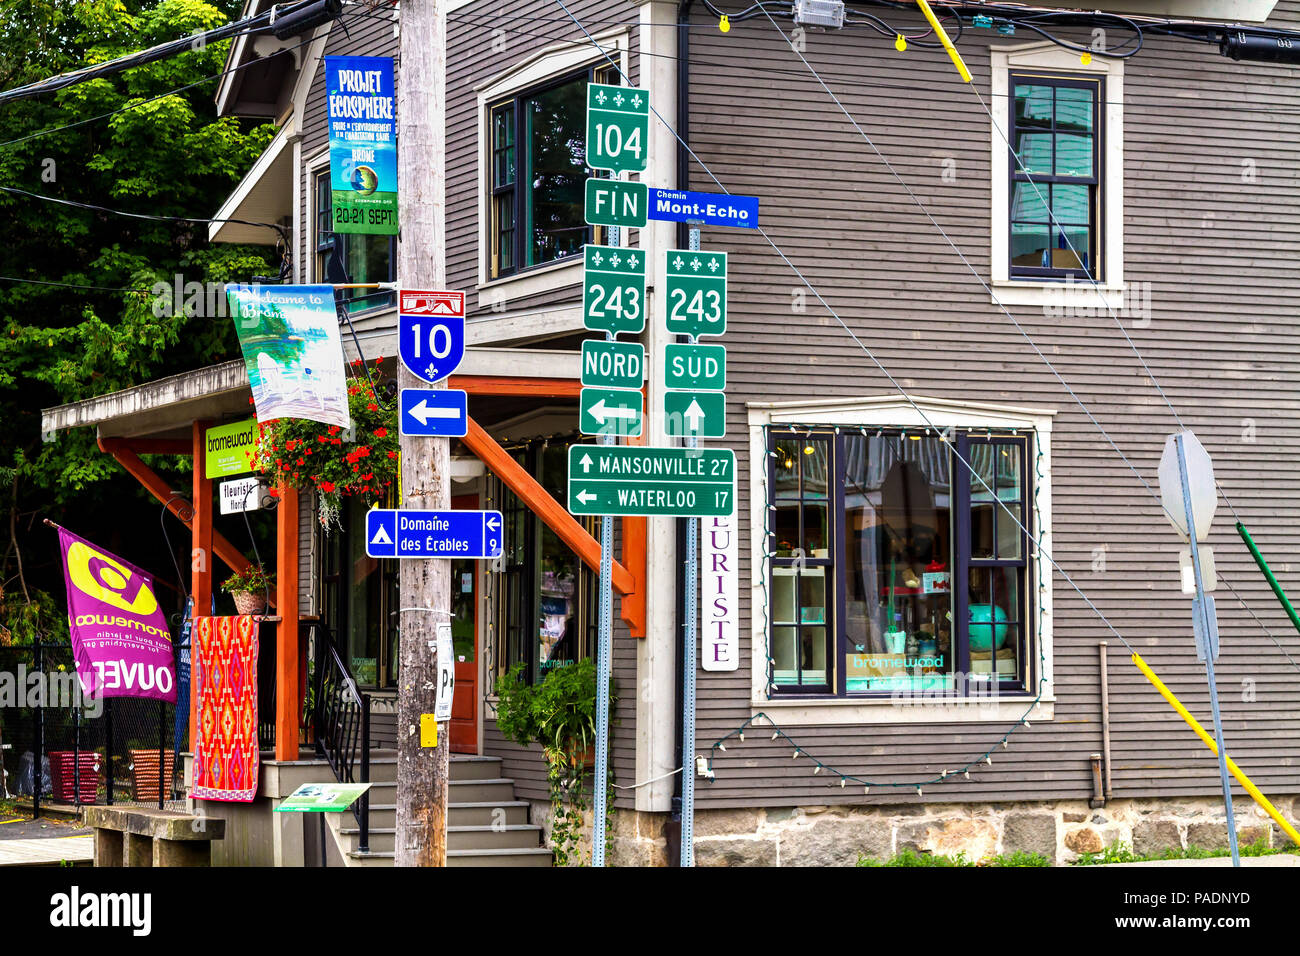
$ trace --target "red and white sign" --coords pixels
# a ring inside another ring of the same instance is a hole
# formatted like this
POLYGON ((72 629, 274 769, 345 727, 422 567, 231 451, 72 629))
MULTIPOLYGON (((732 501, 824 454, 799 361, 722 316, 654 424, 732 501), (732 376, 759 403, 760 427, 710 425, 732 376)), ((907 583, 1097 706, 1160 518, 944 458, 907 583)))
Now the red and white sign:
POLYGON ((707 671, 735 671, 739 665, 738 554, 736 519, 733 515, 700 519, 700 559, 699 575, 701 595, 701 667, 707 671))
POLYGON ((400 312, 404 314, 461 317, 465 316, 464 291, 410 290, 402 289, 400 293, 400 312))

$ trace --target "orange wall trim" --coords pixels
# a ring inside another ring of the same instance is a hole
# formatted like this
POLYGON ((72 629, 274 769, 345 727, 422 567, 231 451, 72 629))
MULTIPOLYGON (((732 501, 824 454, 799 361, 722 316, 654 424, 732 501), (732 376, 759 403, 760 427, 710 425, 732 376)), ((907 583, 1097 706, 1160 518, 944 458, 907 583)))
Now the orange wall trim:
POLYGON ((299 493, 296 488, 285 486, 280 489, 280 500, 276 512, 277 550, 276 584, 277 604, 280 620, 276 627, 276 681, 275 748, 276 760, 299 760, 300 738, 300 707, 302 700, 299 628, 299 493))
POLYGON ((448 387, 461 389, 471 394, 489 396, 515 396, 565 398, 580 398, 581 383, 572 379, 546 378, 516 378, 501 376, 452 375, 448 380, 448 387))
MULTIPOLYGON (((599 572, 601 553, 600 544, 544 488, 471 418, 468 421, 468 433, 462 440, 467 447, 523 501, 528 508, 538 515, 585 564, 599 572)), ((627 595, 636 589, 637 583, 630 571, 615 560, 612 564, 612 585, 620 594, 627 595)))

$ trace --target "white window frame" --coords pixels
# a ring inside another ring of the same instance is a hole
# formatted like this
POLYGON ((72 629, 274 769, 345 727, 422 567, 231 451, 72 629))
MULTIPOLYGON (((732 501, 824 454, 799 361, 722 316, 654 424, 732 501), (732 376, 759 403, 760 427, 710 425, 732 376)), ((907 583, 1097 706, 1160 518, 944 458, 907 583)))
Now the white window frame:
MULTIPOLYGON (((1042 458, 1033 466, 1034 486, 1031 502, 1035 535, 1029 554, 1034 563, 1046 561, 1041 552, 1052 553, 1051 444, 1054 409, 944 400, 911 396, 925 417, 903 399, 893 395, 842 400, 748 403, 750 515, 751 619, 751 713, 767 712, 781 726, 808 725, 973 722, 1019 722, 1037 688, 1028 697, 949 699, 939 702, 902 702, 887 698, 802 698, 791 695, 767 696, 768 614, 758 603, 767 600, 770 564, 766 556, 766 511, 769 505, 767 427, 792 424, 815 424, 820 426, 925 428, 927 423, 939 428, 1033 430, 1042 458)), ((1041 622, 1034 635, 1042 654, 1042 696, 1033 719, 1052 720, 1054 715, 1054 699, 1052 574, 1045 569, 1034 586, 1041 622)))
MULTIPOLYGON (((480 304, 498 306, 513 300, 561 289, 581 282, 582 258, 577 256, 498 279, 489 277, 491 164, 491 104, 586 66, 608 64, 608 57, 584 38, 546 47, 476 88, 478 115, 478 291, 480 304)), ((628 70, 629 32, 626 27, 594 35, 596 42, 613 56, 626 76, 628 70)), ((627 244, 629 230, 620 230, 621 245, 627 244)))
POLYGON ((1046 41, 1020 45, 990 48, 991 72, 991 268, 994 303, 1045 307, 1058 306, 1068 299, 1069 306, 1119 310, 1124 307, 1123 216, 1123 143, 1124 61, 1095 56, 1085 65, 1079 54, 1046 41), (1101 182, 1104 228, 1098 253, 1103 259, 1103 277, 1095 287, 1085 280, 1041 280, 1009 277, 1009 184, 1010 72, 1034 68, 1057 73, 1104 77, 1103 136, 1103 178, 1101 182))

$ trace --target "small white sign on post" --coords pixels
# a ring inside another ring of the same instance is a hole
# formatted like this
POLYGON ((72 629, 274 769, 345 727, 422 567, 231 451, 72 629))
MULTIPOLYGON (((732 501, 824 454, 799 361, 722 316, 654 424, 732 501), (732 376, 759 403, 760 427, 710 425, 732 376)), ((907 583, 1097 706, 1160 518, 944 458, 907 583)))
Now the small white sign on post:
POLYGON ((437 624, 436 633, 437 673, 437 682, 435 708, 435 718, 439 723, 451 719, 455 677, 455 665, 453 651, 452 627, 450 623, 437 624))
POLYGON ((701 665, 705 671, 734 671, 739 667, 738 553, 736 521, 734 513, 728 516, 701 518, 700 537, 701 541, 699 570, 701 597, 701 665))
POLYGON ((267 494, 266 484, 259 477, 247 477, 221 482, 219 486, 220 514, 232 514, 261 509, 263 497, 267 494))

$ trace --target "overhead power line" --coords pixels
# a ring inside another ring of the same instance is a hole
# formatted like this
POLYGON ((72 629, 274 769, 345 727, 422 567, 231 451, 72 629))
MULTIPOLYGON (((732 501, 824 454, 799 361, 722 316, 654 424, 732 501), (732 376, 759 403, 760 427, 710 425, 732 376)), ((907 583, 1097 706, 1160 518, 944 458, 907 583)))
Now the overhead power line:
POLYGON ((10 193, 60 205, 140 220, 194 224, 231 223, 270 229, 276 231, 285 242, 291 241, 286 228, 279 224, 254 221, 235 218, 216 218, 169 216, 126 211, 100 205, 75 201, 36 193, 16 187, 0 186, 0 192, 10 193))

